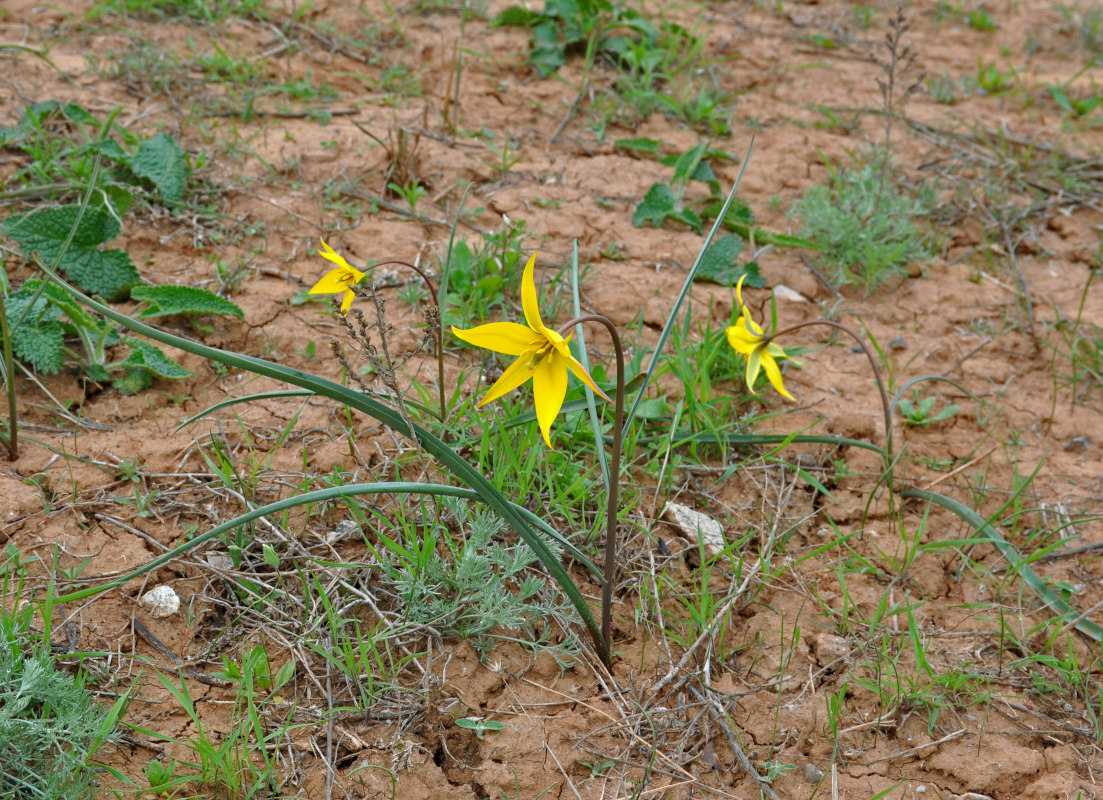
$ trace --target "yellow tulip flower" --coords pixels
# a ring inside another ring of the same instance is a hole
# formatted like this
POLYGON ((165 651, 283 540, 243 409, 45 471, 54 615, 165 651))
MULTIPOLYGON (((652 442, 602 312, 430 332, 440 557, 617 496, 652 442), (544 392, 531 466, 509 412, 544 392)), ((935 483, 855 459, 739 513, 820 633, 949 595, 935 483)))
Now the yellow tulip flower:
POLYGON ((366 274, 350 266, 346 260, 321 240, 322 250, 318 251, 319 255, 339 265, 324 276, 309 290, 308 294, 334 294, 344 292, 340 309, 340 315, 345 316, 356 295, 351 287, 359 282, 366 274))
POLYGON ((534 401, 539 426, 546 443, 550 448, 550 426, 562 408, 566 391, 569 371, 605 400, 610 400, 596 385, 584 367, 571 354, 569 348, 570 334, 566 337, 544 326, 539 312, 534 276, 535 252, 527 262, 522 279, 521 296, 526 325, 510 322, 493 322, 470 329, 451 328, 457 337, 473 345, 517 358, 503 373, 479 403, 480 407, 506 394, 532 378, 534 401))
POLYGON ((726 329, 728 341, 732 348, 744 358, 746 363, 745 381, 750 392, 755 394, 754 385, 761 369, 765 369, 768 380, 779 393, 795 403, 795 399, 784 387, 778 361, 784 359, 793 360, 782 347, 767 339, 762 329, 751 317, 749 311, 742 301, 741 288, 746 273, 740 279, 736 288, 740 311, 740 315, 735 324, 726 329))

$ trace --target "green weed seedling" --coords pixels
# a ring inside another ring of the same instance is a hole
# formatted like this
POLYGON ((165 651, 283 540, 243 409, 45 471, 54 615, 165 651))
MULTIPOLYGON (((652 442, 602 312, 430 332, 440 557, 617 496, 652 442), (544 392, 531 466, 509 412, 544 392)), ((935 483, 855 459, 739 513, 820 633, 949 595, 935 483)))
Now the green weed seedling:
MULTIPOLYGON (((674 171, 669 182, 654 183, 639 204, 632 216, 633 225, 640 228, 647 224, 660 228, 669 219, 680 222, 699 232, 702 228, 702 215, 688 203, 685 196, 691 181, 698 181, 706 184, 711 190, 709 200, 719 193, 719 179, 708 161, 719 158, 738 161, 732 156, 703 142, 685 153, 660 158, 660 162, 673 167, 674 171)), ((622 149, 641 150, 640 144, 649 144, 654 140, 632 140, 621 144, 622 149)))
POLYGON ((465 638, 481 655, 490 652, 497 641, 515 639, 530 649, 547 650, 563 665, 571 664, 578 644, 571 637, 557 643, 548 639, 556 619, 571 620, 569 608, 545 599, 545 581, 529 569, 537 558, 524 544, 505 545, 496 538, 504 530, 501 520, 460 500, 448 498, 443 501, 446 516, 458 526, 458 533, 450 533, 439 524, 426 529, 423 522, 404 513, 389 526, 384 518, 373 523, 383 547, 378 556, 383 572, 406 606, 406 620, 412 624, 431 624, 445 635, 465 638))
MULTIPOLYGON (((118 326, 89 314, 64 291, 33 278, 3 299, 14 356, 38 373, 57 374, 69 363, 76 363, 88 379, 113 385, 124 393, 135 394, 149 387, 156 378, 177 379, 191 377, 193 373, 171 359, 158 347, 140 339, 122 334, 118 326), (109 350, 119 344, 126 344, 129 351, 124 358, 113 362, 107 358, 109 350)), ((137 276, 124 250, 88 250, 98 256, 83 260, 81 251, 71 247, 64 252, 61 264, 106 293, 113 285, 119 295, 129 292, 131 298, 147 303, 137 314, 138 319, 172 315, 222 314, 243 318, 243 313, 238 306, 205 290, 193 287, 129 285, 137 276), (113 279, 109 268, 104 268, 105 258, 117 254, 112 260, 117 266, 113 279)), ((21 221, 17 240, 27 248, 34 248, 36 242, 47 250, 54 241, 27 231, 52 231, 52 211, 65 211, 68 207, 38 211, 39 220, 29 223, 21 221)))
POLYGON ((1013 67, 1009 67, 1005 72, 995 62, 986 63, 978 56, 976 76, 976 84, 979 90, 986 94, 992 95, 1005 93, 1014 88, 1018 82, 1018 73, 1013 67))
MULTIPOLYGON (((0 752, 3 768, 0 772, 0 797, 22 798, 27 797, 56 800, 90 796, 97 774, 90 761, 102 744, 116 738, 115 727, 128 698, 122 696, 111 709, 101 708, 84 687, 80 674, 73 676, 60 669, 50 654, 47 633, 45 646, 31 631, 29 613, 13 614, 0 606, 0 752)), ((18 562, 18 553, 9 549, 7 558, 0 568, 3 579, 5 601, 10 600, 7 590, 20 581, 24 565, 18 562)))
MULTIPOLYGON (((1076 119, 1088 117, 1103 107, 1103 97, 1093 79, 1091 83, 1091 92, 1083 97, 1078 97, 1069 93, 1069 82, 1049 86, 1048 90, 1054 101, 1065 115, 1076 119)), ((1098 117, 1088 122, 1099 122, 1098 117)))
POLYGON ((487 732, 497 732, 504 729, 504 724, 498 721, 485 719, 480 717, 464 717, 456 720, 456 726, 473 731, 479 740, 483 740, 487 732))
POLYGON ((828 161, 829 182, 810 186, 789 212, 803 220, 801 236, 814 241, 819 247, 827 278, 836 287, 853 284, 861 287, 867 296, 889 279, 906 275, 909 263, 926 261, 932 254, 927 238, 917 225, 935 208, 933 188, 923 183, 914 195, 880 162, 884 155, 875 155, 866 161, 847 168, 837 168, 828 161))
POLYGON ((403 199, 406 203, 412 215, 416 215, 417 211, 416 207, 419 199, 429 193, 417 180, 413 180, 403 186, 393 182, 388 183, 388 189, 397 196, 403 199))
MULTIPOLYGON (((46 101, 28 106, 14 126, 0 128, 0 146, 22 152, 28 162, 8 180, 9 191, 0 194, 10 199, 26 199, 35 197, 58 198, 79 193, 96 170, 98 161, 105 161, 107 166, 97 177, 100 197, 114 217, 125 213, 135 199, 155 199, 174 209, 183 199, 194 164, 172 136, 162 132, 146 138, 133 134, 114 121, 122 106, 101 120, 79 105, 46 101)), ((70 229, 62 220, 56 224, 63 240, 70 229)), ((111 235, 94 242, 93 246, 115 237, 111 235)), ((52 263, 46 251, 39 254, 52 263)))
POLYGON ((474 249, 462 240, 456 242, 452 252, 452 260, 447 269, 447 283, 442 281, 442 288, 446 293, 442 308, 443 326, 462 325, 474 320, 482 321, 495 311, 504 308, 506 302, 505 287, 518 285, 524 264, 521 254, 521 248, 527 236, 525 220, 510 222, 502 231, 485 235, 481 246, 474 249))
POLYGON ((919 389, 914 389, 912 399, 902 398, 897 402, 905 424, 916 427, 926 428, 933 424, 953 417, 958 412, 958 405, 953 403, 932 414, 935 404, 939 401, 935 396, 924 397, 919 389))
POLYGON ((535 11, 520 5, 510 6, 498 14, 491 22, 492 26, 524 26, 532 29, 529 63, 544 77, 553 74, 564 64, 570 52, 584 52, 589 65, 600 55, 615 59, 633 40, 626 34, 635 34, 646 40, 654 41, 658 37, 659 31, 637 12, 607 0, 553 0, 545 4, 543 11, 535 11))
POLYGON ((584 767, 589 771, 592 778, 602 777, 612 768, 615 766, 615 762, 610 760, 583 761, 578 762, 580 766, 584 767))

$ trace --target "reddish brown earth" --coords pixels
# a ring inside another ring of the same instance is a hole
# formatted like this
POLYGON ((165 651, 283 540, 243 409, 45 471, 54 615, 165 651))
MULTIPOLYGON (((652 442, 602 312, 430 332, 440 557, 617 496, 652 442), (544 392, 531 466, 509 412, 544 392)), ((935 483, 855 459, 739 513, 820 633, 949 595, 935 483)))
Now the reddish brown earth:
MULTIPOLYGON (((850 468, 824 498, 785 465, 755 457, 730 478, 720 466, 747 458, 736 450, 681 470, 655 494, 653 476, 636 475, 647 487, 624 529, 612 675, 589 655, 568 671, 509 645, 481 660, 467 644, 419 633, 395 639, 402 652, 421 653, 382 703, 323 719, 336 699, 322 661, 296 640, 317 609, 239 605, 228 588, 235 575, 209 565, 210 546, 87 604, 70 606, 62 646, 108 654, 83 662, 104 701, 134 686, 126 722, 141 729, 100 757, 143 787, 145 766, 155 758, 195 759, 182 745, 156 743, 150 731, 185 739, 197 731, 152 672, 177 670, 163 646, 196 673, 210 674, 243 643, 264 643, 275 662, 297 659, 297 678, 267 708, 275 725, 293 702, 292 731, 278 742, 285 797, 388 797, 432 798, 758 797, 759 791, 701 690, 707 683, 752 763, 792 765, 772 782, 778 797, 977 797, 1055 800, 1097 796, 1100 644, 1061 626, 988 544, 924 549, 901 580, 854 568, 861 558, 883 569, 902 553, 882 491, 864 514, 880 465, 870 451, 801 445, 780 454, 827 482, 838 459, 850 468), (657 516, 670 499, 717 517, 733 537, 752 529, 739 578, 726 563, 712 575, 719 606, 731 595, 721 635, 691 652, 662 636, 655 612, 676 615, 676 604, 652 602, 658 573, 679 579, 692 592, 697 573, 685 554, 695 549, 657 516), (148 587, 169 582, 186 601, 183 613, 155 620, 135 601, 148 587), (459 716, 496 718, 506 728, 481 740, 454 723, 459 716), (1084 683, 1074 688, 1036 654, 1079 664, 1084 683), (837 739, 828 723, 826 698, 847 692, 837 739), (911 605, 915 632, 902 612, 871 623, 883 602, 911 605), (930 672, 916 665, 911 636, 921 639, 930 672), (972 675, 959 689, 932 676, 972 675), (860 681, 892 687, 882 702, 860 681), (614 762, 598 775, 581 763, 614 762)), ((328 268, 314 253, 320 236, 356 261, 394 257, 438 265, 465 185, 471 225, 490 232, 524 219, 546 280, 567 261, 573 238, 591 269, 583 304, 625 326, 640 318, 653 341, 703 239, 684 226, 633 228, 630 215, 652 182, 669 179, 671 168, 614 149, 615 138, 661 138, 665 154, 690 149, 701 135, 657 113, 631 126, 613 121, 599 141, 587 100, 566 120, 585 68, 577 55, 553 78, 541 78, 527 65, 528 31, 467 20, 458 104, 453 98, 460 19, 454 8, 395 6, 374 3, 269 4, 271 21, 232 18, 216 25, 107 15, 90 21, 87 2, 10 2, 0 12, 0 41, 46 51, 49 63, 19 49, 1 49, 0 124, 13 125, 27 102, 61 99, 102 115, 121 105, 120 122, 135 132, 168 131, 205 164, 192 179, 210 182, 228 237, 188 214, 132 212, 119 239, 149 282, 219 287, 214 259, 247 267, 233 300, 245 310, 245 321, 215 321, 203 342, 338 377, 326 340, 340 331, 323 306, 289 302, 328 268), (167 88, 152 86, 150 73, 102 69, 146 42, 184 55, 221 49, 250 59, 269 83, 307 78, 336 89, 328 125, 261 99, 252 120, 227 115, 240 100, 218 86, 183 64, 167 88), (412 221, 398 199, 370 214, 390 166, 428 187, 412 221), (511 139, 521 160, 499 175, 488 148, 449 129, 488 129, 511 139), (402 63, 417 75, 422 97, 396 98, 378 85, 381 73, 402 63), (324 191, 340 175, 360 192, 359 207, 344 217, 324 191), (374 22, 382 32, 373 48, 334 45, 374 22), (333 25, 332 39, 290 21, 297 8, 304 22, 333 25), (317 359, 304 358, 305 342, 318 342, 317 359)), ((1057 323, 1100 337, 1103 291, 1088 275, 1098 266, 1101 187, 1058 189, 1050 174, 1033 197, 1012 188, 1002 202, 1039 205, 1006 240, 995 199, 953 200, 1055 149, 1086 160, 1100 156, 1099 128, 1069 123, 1044 87, 1065 81, 1087 95, 1094 87, 1079 37, 1050 2, 988 5, 999 29, 987 33, 916 3, 909 41, 927 75, 976 76, 977 60, 1017 69, 1016 89, 1000 95, 968 94, 951 107, 919 91, 894 129, 896 161, 915 181, 941 173, 940 253, 867 299, 848 289, 836 298, 793 248, 767 248, 756 257, 768 286, 793 289, 801 298, 777 300, 781 325, 832 315, 885 343, 897 386, 922 373, 953 379, 926 388, 960 413, 930 428, 897 426, 900 487, 935 488, 969 505, 986 485, 978 513, 996 514, 1019 479, 1040 467, 1021 500, 1031 512, 1014 534, 1052 522, 1058 506, 1074 519, 1076 538, 1034 566, 1046 580, 1074 585, 1073 605, 1100 623, 1103 589, 1096 551, 1066 552, 1101 542, 1103 380, 1092 370, 1073 381, 1057 323)), ((196 446, 223 437, 246 471, 252 454, 265 458, 257 501, 287 497, 303 479, 340 468, 366 479, 421 473, 408 445, 362 416, 348 421, 327 402, 261 401, 177 432, 178 422, 224 398, 275 386, 180 355, 197 377, 131 397, 87 389, 70 373, 17 384, 26 431, 20 459, 0 468, 0 541, 66 569, 89 559, 82 580, 115 576, 244 510, 212 477, 196 446), (160 492, 148 518, 121 502, 136 490, 160 492), (138 460, 139 484, 116 478, 122 459, 138 460), (268 454, 296 413, 299 421, 279 448, 268 454)), ((714 144, 741 155, 755 143, 739 192, 767 231, 798 233, 786 211, 805 189, 882 132, 877 65, 889 12, 878 7, 863 30, 850 3, 688 4, 665 13, 702 32, 712 80, 735 100, 731 133, 714 144)), ((785 341, 808 349, 785 379, 796 406, 762 392, 758 432, 806 431, 881 441, 880 402, 861 354, 808 328, 785 341)), ((283 552, 364 563, 363 546, 320 544, 343 513, 292 517, 282 530, 306 531, 283 552)), ((233 689, 187 679, 201 719, 214 732, 229 729, 233 689)), ((728 289, 700 283, 692 292, 695 323, 726 325, 734 298, 728 289)), ((924 546, 973 535, 960 518, 932 509, 920 539, 924 546)), ((926 507, 906 500, 903 526, 916 532, 926 507)), ((32 273, 12 251, 5 266, 16 285, 32 273)), ((470 351, 448 353, 448 382, 456 381, 470 351)), ((8 177, 25 157, 5 151, 0 169, 8 177)), ((716 167, 725 188, 737 179, 738 165, 716 167)), ((767 293, 751 290, 747 301, 768 314, 767 293)), ((598 67, 594 86, 612 85, 612 68, 598 67)), ((682 387, 668 376, 659 381, 673 402, 682 387)), ((398 328, 417 321, 409 311, 391 320, 398 328)))

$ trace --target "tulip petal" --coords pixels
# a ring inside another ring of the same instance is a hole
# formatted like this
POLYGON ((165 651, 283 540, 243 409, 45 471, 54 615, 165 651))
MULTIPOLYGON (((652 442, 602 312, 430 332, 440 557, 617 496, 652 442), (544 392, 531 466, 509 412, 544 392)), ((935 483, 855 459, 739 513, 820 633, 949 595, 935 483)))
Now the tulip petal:
POLYGON ((526 264, 522 279, 521 294, 523 310, 527 325, 534 331, 543 335, 546 330, 540 316, 537 299, 537 294, 534 277, 535 251, 526 264))
POLYGON ((598 395, 608 402, 612 402, 608 396, 596 385, 583 365, 572 356, 568 354, 566 357, 558 356, 557 360, 561 360, 572 373, 598 395))
POLYGON ((761 367, 761 349, 755 349, 747 356, 746 363, 746 372, 745 379, 748 389, 752 394, 756 394, 754 387, 758 377, 761 367))
POLYGON ((354 292, 350 290, 346 290, 341 305, 340 312, 342 316, 347 315, 348 310, 356 296, 354 292))
POLYGON ((355 284, 363 278, 365 274, 347 266, 332 270, 322 277, 308 292, 309 294, 330 293, 336 293, 348 290, 350 286, 355 284))
POLYGON ((744 272, 739 279, 736 286, 736 292, 740 312, 742 315, 744 308, 744 303, 741 296, 741 287, 748 273, 744 272))
POLYGON ((550 427, 562 408, 567 386, 567 371, 564 367, 562 359, 554 356, 541 359, 537 364, 533 380, 533 391, 538 423, 548 448, 552 447, 550 439, 550 427))
POLYGON ((533 358, 525 356, 520 356, 502 374, 479 403, 480 407, 501 397, 526 382, 534 374, 533 358))
POLYGON ((795 398, 785 389, 779 367, 773 357, 767 354, 762 359, 762 363, 769 381, 776 391, 788 399, 795 402, 795 398))
POLYGON ((727 338, 730 346, 738 353, 745 356, 749 355, 760 343, 759 337, 757 337, 746 327, 743 316, 735 324, 726 329, 727 338))
POLYGON ((545 343, 545 339, 540 335, 526 326, 511 322, 494 322, 468 329, 459 329, 453 326, 451 331, 460 339, 473 345, 508 355, 518 356, 538 348, 545 343))
POLYGON ((353 269, 344 258, 337 253, 322 239, 321 244, 323 249, 318 251, 317 254, 336 264, 342 268, 353 269))

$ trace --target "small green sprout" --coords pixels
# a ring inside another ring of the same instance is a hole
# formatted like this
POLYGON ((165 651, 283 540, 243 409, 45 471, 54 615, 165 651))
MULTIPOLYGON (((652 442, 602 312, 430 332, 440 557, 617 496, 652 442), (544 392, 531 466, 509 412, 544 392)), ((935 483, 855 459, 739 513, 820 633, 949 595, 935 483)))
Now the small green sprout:
POLYGON ((951 418, 957 413, 959 407, 955 404, 951 404, 937 413, 931 413, 938 398, 933 397, 923 397, 917 389, 913 394, 913 399, 900 399, 899 406, 906 425, 927 428, 930 424, 951 418))
POLYGON ((610 769, 615 766, 615 762, 610 760, 596 760, 592 762, 588 761, 579 761, 579 765, 584 767, 590 771, 591 777, 601 777, 610 769))
POLYGON ((504 729, 503 723, 492 720, 488 720, 478 717, 467 717, 457 719, 456 723, 459 727, 472 730, 480 741, 484 739, 485 733, 489 731, 500 731, 504 729))

